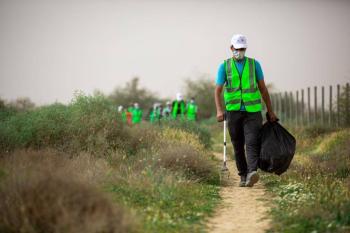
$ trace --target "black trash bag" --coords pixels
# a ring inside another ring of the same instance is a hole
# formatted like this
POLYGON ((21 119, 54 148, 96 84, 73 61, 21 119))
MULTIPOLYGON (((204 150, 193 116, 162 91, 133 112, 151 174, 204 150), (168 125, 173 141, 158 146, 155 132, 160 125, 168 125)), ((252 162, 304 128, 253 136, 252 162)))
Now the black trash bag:
POLYGON ((276 121, 270 123, 268 114, 266 114, 268 120, 262 127, 260 134, 260 154, 258 163, 258 167, 262 170, 270 173, 274 173, 280 175, 285 172, 288 168, 294 156, 296 147, 296 141, 294 137, 284 128, 276 121))

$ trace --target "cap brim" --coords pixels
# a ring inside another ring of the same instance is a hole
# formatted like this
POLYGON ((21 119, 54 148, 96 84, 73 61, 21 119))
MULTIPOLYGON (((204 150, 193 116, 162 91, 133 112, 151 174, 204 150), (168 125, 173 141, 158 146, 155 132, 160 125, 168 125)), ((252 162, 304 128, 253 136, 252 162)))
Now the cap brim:
POLYGON ((247 44, 232 44, 235 49, 247 48, 247 44))

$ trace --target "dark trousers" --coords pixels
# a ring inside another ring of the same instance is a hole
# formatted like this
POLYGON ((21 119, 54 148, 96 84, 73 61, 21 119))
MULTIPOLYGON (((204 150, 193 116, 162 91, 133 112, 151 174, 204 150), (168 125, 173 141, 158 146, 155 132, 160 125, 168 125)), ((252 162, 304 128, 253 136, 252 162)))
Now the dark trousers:
POLYGON ((257 171, 257 167, 259 154, 259 145, 258 138, 259 132, 262 126, 262 117, 261 112, 254 112, 252 113, 244 111, 227 111, 228 128, 231 139, 233 145, 237 168, 240 176, 244 176, 248 173, 253 171, 257 171))

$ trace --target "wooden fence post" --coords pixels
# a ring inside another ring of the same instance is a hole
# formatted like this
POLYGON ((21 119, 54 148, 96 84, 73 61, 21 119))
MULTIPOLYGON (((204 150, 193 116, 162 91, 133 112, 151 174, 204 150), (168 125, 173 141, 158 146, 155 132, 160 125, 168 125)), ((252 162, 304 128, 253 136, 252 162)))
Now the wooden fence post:
POLYGON ((314 123, 317 123, 317 86, 315 86, 314 89, 314 123))
POLYGON ((332 123, 332 84, 329 88, 329 124, 331 127, 332 123))
POLYGON ((279 116, 283 123, 283 100, 281 92, 278 93, 278 94, 280 102, 279 101, 280 107, 279 106, 280 111, 279 116))
POLYGON ((275 94, 272 94, 272 107, 275 108, 276 106, 275 107, 276 103, 275 94))
POLYGON ((308 113, 307 120, 308 126, 310 126, 311 116, 311 112, 310 97, 310 87, 308 87, 307 90, 307 97, 308 101, 307 99, 308 105, 308 113))
POLYGON ((304 89, 302 89, 301 92, 301 123, 303 127, 304 124, 304 89))
POLYGON ((284 102, 286 116, 285 119, 286 122, 289 118, 289 113, 288 108, 289 110, 289 105, 287 93, 286 91, 284 94, 284 102))
POLYGON ((346 83, 346 91, 345 95, 346 93, 345 102, 345 122, 346 126, 349 126, 350 124, 350 118, 349 120, 350 116, 349 113, 350 109, 349 107, 350 91, 350 87, 349 83, 346 83))
MULTIPOLYGON (((270 94, 271 105, 273 106, 274 104, 273 93, 270 94)), ((266 110, 267 112, 267 107, 266 110)))
POLYGON ((296 125, 297 127, 299 123, 299 92, 297 89, 296 94, 296 115, 295 119, 296 125))
POLYGON ((337 127, 340 127, 340 86, 338 83, 337 88, 337 127))
POLYGON ((278 114, 279 108, 279 104, 278 93, 276 93, 275 96, 275 104, 274 108, 275 114, 278 114))
POLYGON ((325 111, 323 110, 325 110, 324 107, 324 92, 325 94, 324 90, 324 86, 320 87, 322 88, 321 91, 321 122, 322 124, 326 123, 324 121, 325 116, 324 118, 325 111))
POLYGON ((293 95, 291 91, 289 94, 290 97, 289 100, 290 119, 290 123, 292 126, 293 118, 293 111, 294 113, 293 108, 293 95))

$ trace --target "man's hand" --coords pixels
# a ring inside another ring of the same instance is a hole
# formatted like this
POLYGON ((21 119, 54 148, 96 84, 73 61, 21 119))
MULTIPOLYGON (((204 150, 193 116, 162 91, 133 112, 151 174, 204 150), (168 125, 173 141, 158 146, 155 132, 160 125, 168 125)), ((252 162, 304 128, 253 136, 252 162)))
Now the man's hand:
POLYGON ((220 122, 222 122, 224 119, 224 113, 221 111, 217 111, 217 115, 216 118, 217 116, 217 121, 220 122))
POLYGON ((277 121, 277 117, 274 112, 271 111, 269 112, 268 113, 270 119, 269 120, 270 122, 274 122, 277 121))

